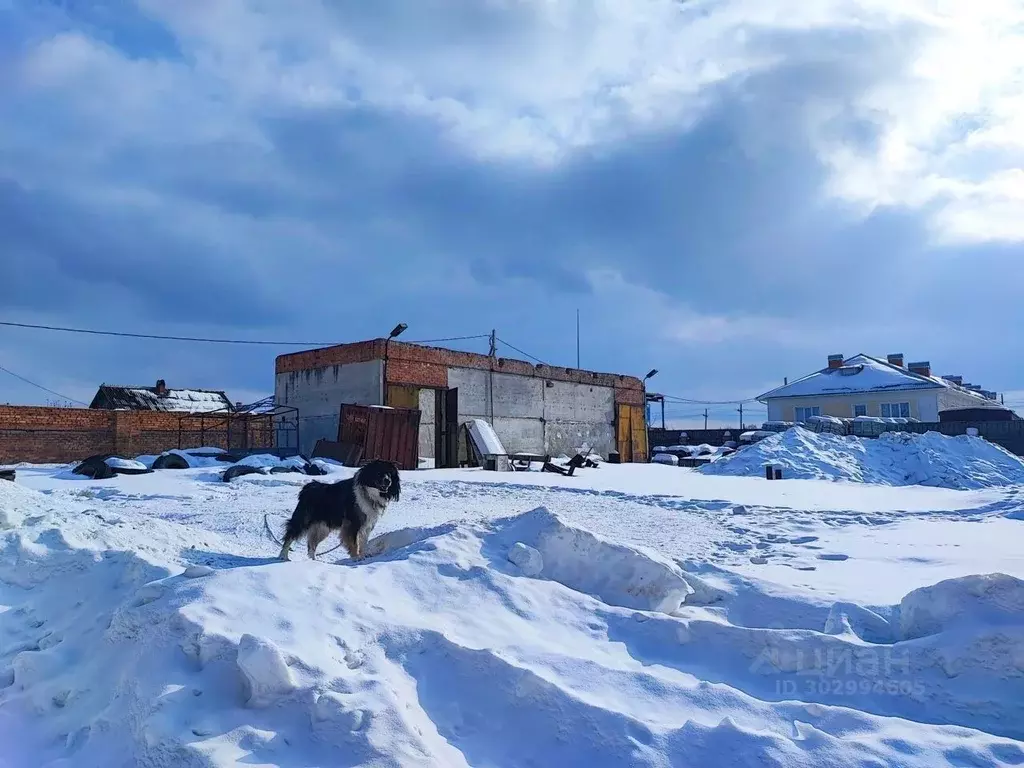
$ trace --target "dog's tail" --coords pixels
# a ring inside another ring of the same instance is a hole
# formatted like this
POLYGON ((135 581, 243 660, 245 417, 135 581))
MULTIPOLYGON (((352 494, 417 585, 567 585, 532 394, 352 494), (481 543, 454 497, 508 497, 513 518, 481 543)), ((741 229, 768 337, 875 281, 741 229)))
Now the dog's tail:
POLYGON ((268 516, 266 513, 264 516, 264 523, 266 532, 272 541, 280 547, 283 543, 275 536, 269 525, 268 516))

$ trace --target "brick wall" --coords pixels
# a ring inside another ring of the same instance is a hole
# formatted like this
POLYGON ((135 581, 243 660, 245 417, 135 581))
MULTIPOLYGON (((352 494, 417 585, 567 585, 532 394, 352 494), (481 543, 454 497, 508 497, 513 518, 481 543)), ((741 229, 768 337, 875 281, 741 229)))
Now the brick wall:
POLYGON ((273 447, 274 434, 269 420, 255 420, 245 416, 206 418, 181 418, 179 414, 147 411, 115 411, 95 409, 75 409, 22 406, 0 406, 0 465, 21 462, 46 463, 61 463, 77 461, 95 454, 114 454, 130 457, 145 454, 156 454, 172 448, 203 447, 240 448, 273 447))
POLYGON ((589 384, 614 388, 622 391, 619 401, 643 405, 644 383, 637 377, 538 364, 507 358, 493 358, 482 354, 424 346, 393 341, 386 347, 385 340, 380 339, 281 355, 276 358, 276 370, 278 374, 384 358, 387 347, 388 371, 388 383, 415 385, 427 387, 444 387, 448 368, 465 368, 489 370, 551 380, 589 384))

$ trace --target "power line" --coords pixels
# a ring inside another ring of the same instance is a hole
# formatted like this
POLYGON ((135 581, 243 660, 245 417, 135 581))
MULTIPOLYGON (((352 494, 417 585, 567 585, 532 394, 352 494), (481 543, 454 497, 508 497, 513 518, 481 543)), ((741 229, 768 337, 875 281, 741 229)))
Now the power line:
POLYGON ((545 362, 500 338, 497 338, 497 341, 529 359, 539 364, 546 365, 545 362))
MULTIPOLYGON (((280 346, 324 347, 337 345, 344 342, 290 341, 235 339, 179 336, 102 330, 0 321, 0 326, 103 336, 202 343, 280 346)), ((411 341, 407 343, 426 344, 487 338, 489 334, 472 335, 411 341)))
POLYGON ((1 371, 28 384, 41 390, 76 404, 88 407, 88 404, 74 399, 43 386, 1 366, 0 371, 1 371))
POLYGON ((668 401, 681 404, 702 405, 709 405, 707 406, 719 405, 723 406, 745 404, 758 402, 756 398, 739 399, 722 401, 716 401, 702 400, 686 398, 666 394, 662 396, 668 401))

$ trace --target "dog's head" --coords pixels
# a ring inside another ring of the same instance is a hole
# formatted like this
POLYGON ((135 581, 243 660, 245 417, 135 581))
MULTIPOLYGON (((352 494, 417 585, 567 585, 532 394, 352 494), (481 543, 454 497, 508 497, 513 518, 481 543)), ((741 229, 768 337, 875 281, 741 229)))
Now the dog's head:
POLYGON ((397 466, 394 462, 382 460, 373 460, 359 470, 359 482, 378 491, 382 499, 389 501, 399 500, 400 495, 400 476, 397 466))

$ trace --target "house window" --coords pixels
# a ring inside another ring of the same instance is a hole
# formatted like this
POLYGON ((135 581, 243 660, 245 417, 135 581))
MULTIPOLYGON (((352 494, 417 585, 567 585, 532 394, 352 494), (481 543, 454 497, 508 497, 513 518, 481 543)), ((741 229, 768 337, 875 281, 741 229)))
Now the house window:
POLYGON ((880 413, 883 418, 910 418, 910 404, 905 402, 903 403, 882 403, 880 406, 880 413))
POLYGON ((820 407, 816 406, 812 407, 795 407, 795 422, 806 422, 812 416, 821 416, 820 407))
POLYGON ((867 406, 863 404, 858 405, 853 405, 853 413, 854 417, 862 417, 867 415, 867 406))

